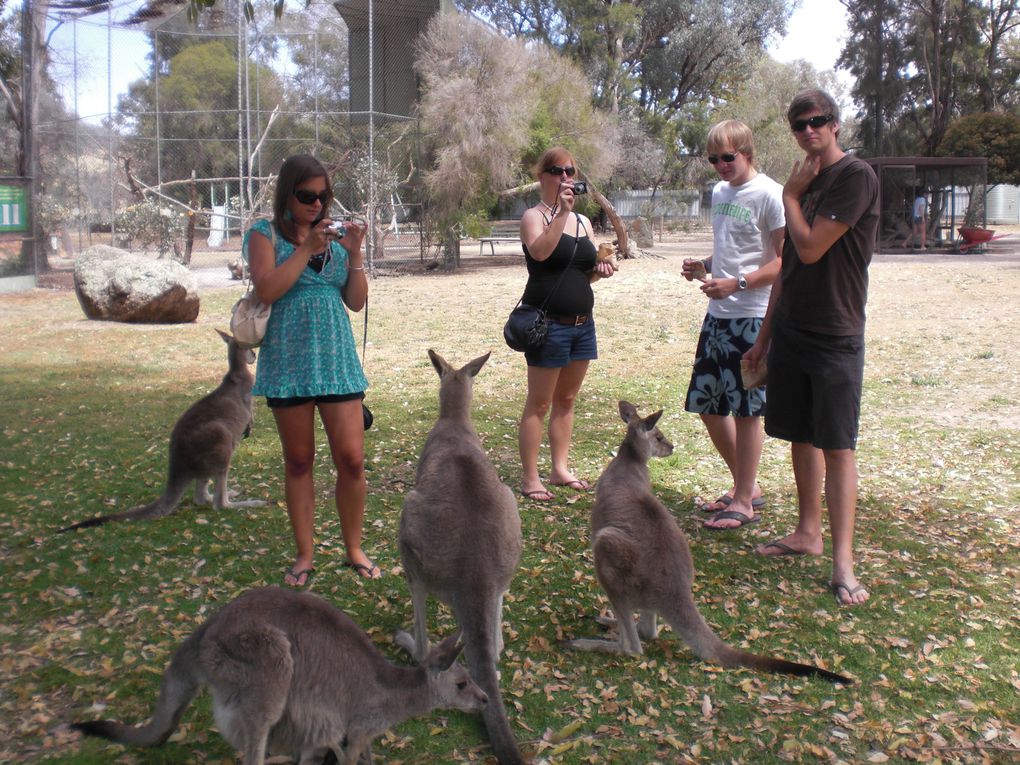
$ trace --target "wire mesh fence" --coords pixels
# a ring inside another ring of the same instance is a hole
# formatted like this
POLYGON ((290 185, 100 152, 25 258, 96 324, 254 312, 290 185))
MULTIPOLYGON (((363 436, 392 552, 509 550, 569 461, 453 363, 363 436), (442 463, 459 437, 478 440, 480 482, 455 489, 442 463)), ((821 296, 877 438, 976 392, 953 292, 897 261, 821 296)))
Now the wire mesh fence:
POLYGON ((239 253, 243 233, 255 216, 269 214, 276 172, 286 157, 300 152, 315 155, 329 171, 336 196, 333 216, 350 215, 375 222, 366 243, 372 268, 423 262, 437 255, 429 241, 420 184, 421 144, 418 122, 412 115, 414 92, 407 92, 411 56, 385 50, 386 24, 418 27, 438 6, 424 0, 409 19, 384 19, 374 27, 355 14, 352 30, 335 6, 313 6, 285 14, 283 20, 247 20, 237 3, 229 2, 191 23, 183 12, 141 26, 100 16, 73 21, 73 45, 55 65, 63 70, 63 99, 78 117, 42 119, 37 130, 41 159, 35 206, 53 255, 66 256, 92 244, 107 243, 137 252, 151 252, 189 262, 194 254, 220 254, 228 261, 239 253), (105 77, 109 94, 105 113, 83 100, 84 83, 105 77), (122 70, 137 74, 112 103, 113 82, 122 70), (87 52, 80 41, 92 39, 87 52))

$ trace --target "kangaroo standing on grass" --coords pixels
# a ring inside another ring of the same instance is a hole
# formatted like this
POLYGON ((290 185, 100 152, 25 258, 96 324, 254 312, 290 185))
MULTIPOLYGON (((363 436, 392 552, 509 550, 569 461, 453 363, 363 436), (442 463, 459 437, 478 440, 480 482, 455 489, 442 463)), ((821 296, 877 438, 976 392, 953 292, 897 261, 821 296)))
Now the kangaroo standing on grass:
POLYGON ((64 528, 60 532, 102 525, 111 521, 161 518, 174 512, 191 482, 195 482, 194 504, 199 505, 211 504, 217 509, 244 506, 260 506, 266 503, 260 500, 230 501, 227 484, 229 469, 233 454, 241 440, 249 434, 253 419, 252 389, 254 378, 248 366, 256 361, 252 349, 240 347, 229 334, 217 330, 228 347, 229 370, 217 388, 188 408, 177 421, 170 435, 168 475, 163 495, 151 503, 122 512, 87 519, 64 528), (215 480, 215 494, 210 496, 207 485, 210 480, 215 480))
POLYGON ((633 405, 621 400, 618 411, 629 427, 616 455, 598 480, 591 521, 591 538, 596 575, 611 602, 620 640, 578 639, 566 643, 575 649, 637 655, 642 653, 641 637, 650 640, 657 637, 656 614, 660 614, 701 659, 729 667, 743 666, 769 672, 803 676, 817 675, 834 682, 853 683, 850 679, 824 669, 737 650, 723 642, 701 616, 692 598, 693 564, 686 538, 665 506, 652 493, 647 465, 649 458, 669 456, 674 448, 655 425, 662 414, 662 409, 642 419, 633 405), (640 622, 635 626, 633 612, 640 611, 640 622))
POLYGON ((203 623, 176 651, 164 676, 158 701, 149 724, 136 727, 107 720, 73 723, 73 729, 126 744, 150 747, 163 744, 175 730, 185 709, 204 685, 212 692, 215 724, 225 739, 244 754, 244 765, 263 765, 267 752, 297 756, 301 765, 319 764, 330 749, 343 765, 372 761, 371 740, 394 725, 437 708, 477 711, 486 707, 487 697, 455 660, 461 649, 456 635, 451 635, 426 656, 418 667, 400 667, 387 661, 353 619, 314 594, 275 587, 248 590, 203 623))
POLYGON ((439 417, 428 436, 418 464, 415 487, 405 496, 399 533, 399 549, 411 594, 414 614, 414 637, 399 631, 396 641, 418 659, 427 651, 426 604, 428 593, 450 606, 462 632, 469 672, 491 701, 482 711, 490 741, 500 765, 510 765, 524 762, 512 732, 500 694, 497 661, 502 649, 501 625, 503 596, 519 563, 522 546, 520 520, 513 491, 501 482, 471 422, 472 381, 489 357, 489 352, 456 370, 431 349, 427 352, 440 378, 439 417))

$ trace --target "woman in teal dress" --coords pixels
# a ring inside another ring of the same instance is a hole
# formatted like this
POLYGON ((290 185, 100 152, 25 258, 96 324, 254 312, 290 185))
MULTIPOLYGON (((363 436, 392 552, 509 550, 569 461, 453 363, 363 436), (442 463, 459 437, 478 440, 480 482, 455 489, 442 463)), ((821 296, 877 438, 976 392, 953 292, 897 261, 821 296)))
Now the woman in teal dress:
POLYGON ((335 498, 346 549, 345 564, 365 578, 378 578, 382 573, 361 548, 366 492, 362 403, 367 386, 345 306, 358 312, 366 305, 368 289, 363 262, 364 225, 349 222, 341 239, 329 230, 328 209, 334 195, 325 168, 310 155, 294 155, 284 161, 277 180, 272 220, 258 220, 245 235, 244 252, 259 299, 274 307, 259 354, 254 395, 264 395, 273 414, 283 449, 286 505, 297 547, 297 557, 283 579, 290 586, 305 586, 313 573, 315 492, 313 480, 315 413, 318 409, 337 472, 335 498))

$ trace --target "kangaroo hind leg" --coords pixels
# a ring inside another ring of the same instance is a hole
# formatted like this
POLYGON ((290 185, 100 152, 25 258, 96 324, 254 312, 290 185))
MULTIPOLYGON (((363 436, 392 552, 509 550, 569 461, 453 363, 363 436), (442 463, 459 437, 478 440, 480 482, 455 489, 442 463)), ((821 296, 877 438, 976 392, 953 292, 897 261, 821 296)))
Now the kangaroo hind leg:
POLYGON ((294 672, 290 643, 284 633, 272 626, 244 626, 237 630, 226 629, 223 634, 207 635, 201 650, 201 659, 213 698, 214 719, 223 736, 236 748, 244 752, 244 765, 264 765, 270 731, 284 714, 294 672))

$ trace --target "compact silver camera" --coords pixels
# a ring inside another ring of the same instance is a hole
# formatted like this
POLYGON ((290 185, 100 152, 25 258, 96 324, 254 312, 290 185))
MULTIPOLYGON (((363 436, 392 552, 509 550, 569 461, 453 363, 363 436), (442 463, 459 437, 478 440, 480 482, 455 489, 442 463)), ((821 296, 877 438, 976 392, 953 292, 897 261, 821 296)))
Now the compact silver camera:
POLYGON ((325 230, 339 239, 344 237, 346 234, 346 227, 345 223, 341 221, 331 223, 325 230))

